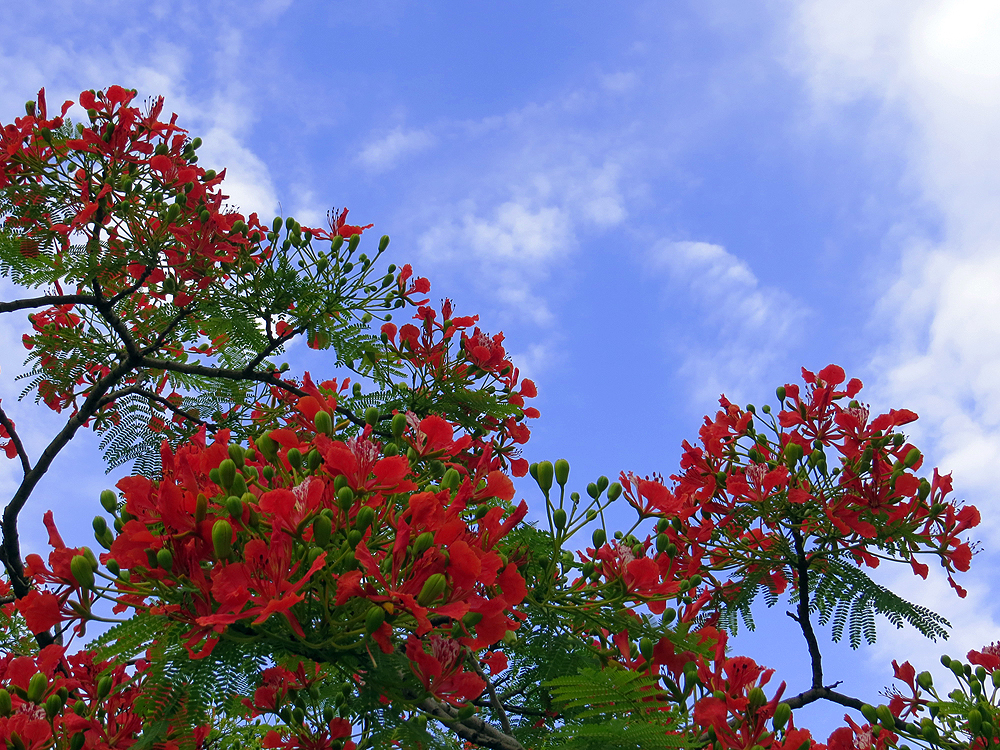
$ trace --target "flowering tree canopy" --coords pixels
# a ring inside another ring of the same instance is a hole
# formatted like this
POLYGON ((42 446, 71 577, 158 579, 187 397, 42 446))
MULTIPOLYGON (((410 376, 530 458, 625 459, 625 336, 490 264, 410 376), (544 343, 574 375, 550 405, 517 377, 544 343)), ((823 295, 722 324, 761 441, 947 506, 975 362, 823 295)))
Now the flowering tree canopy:
POLYGON ((723 397, 672 476, 598 478, 574 490, 567 461, 529 463, 523 455, 537 387, 519 376, 499 334, 489 335, 447 301, 431 306, 428 283, 408 266, 379 266, 389 238, 362 252, 367 226, 347 224, 347 210, 331 212, 325 229, 240 214, 225 203, 224 174, 198 165, 199 140, 162 116, 162 98, 134 107, 135 91, 116 87, 80 94, 81 121, 67 120, 72 101, 51 117, 42 91, 0 135, 0 268, 28 297, 0 303, 0 313, 28 312, 26 394, 68 418, 39 456, 29 454, 6 408, 0 408, 0 443, 24 476, 4 507, 0 553, 0 737, 8 748, 496 748, 787 748, 988 747, 996 741, 1000 657, 995 646, 968 654, 969 665, 944 657, 959 686, 942 696, 928 673, 892 662, 899 687, 884 706, 838 692, 825 676, 816 622, 855 646, 876 638, 876 615, 935 639, 947 636, 948 621, 876 584, 864 571, 885 561, 906 564, 921 578, 939 564, 957 593, 973 554, 966 533, 980 522, 977 510, 951 500, 951 476, 923 471, 923 457, 901 430, 917 416, 906 409, 873 416, 858 398, 863 385, 834 364, 777 389, 777 406, 741 407, 723 397), (92 527, 101 552, 66 545, 58 529, 59 507, 43 516, 51 551, 24 555, 17 531, 23 504, 81 426, 99 432, 111 467, 134 460, 134 473, 103 493, 92 527), (728 650, 740 622, 752 628, 756 597, 772 604, 786 596, 802 633, 813 679, 793 693, 766 668, 728 650), (796 724, 793 711, 823 699, 855 712, 824 743, 796 724), (313 349, 333 351, 328 376, 293 375, 275 359, 301 335, 313 349), (532 524, 510 478, 530 473, 539 489, 545 520, 532 524), (634 512, 630 528, 608 528, 611 505, 634 512), (84 641, 93 622, 112 623, 94 640, 84 641))

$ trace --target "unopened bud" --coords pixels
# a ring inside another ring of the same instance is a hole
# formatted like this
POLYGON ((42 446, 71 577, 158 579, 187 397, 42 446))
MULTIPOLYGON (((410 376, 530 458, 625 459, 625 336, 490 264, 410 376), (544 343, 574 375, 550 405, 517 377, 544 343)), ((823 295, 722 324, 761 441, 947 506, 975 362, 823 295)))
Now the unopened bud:
POLYGON ((775 731, 783 729, 789 720, 791 715, 791 709, 787 703, 779 703, 775 708, 772 720, 772 724, 775 731))
POLYGON ((560 531, 565 528, 567 521, 567 515, 565 510, 561 509, 556 509, 553 513, 553 522, 556 530, 560 531))
POLYGON ((423 586, 417 598, 418 604, 425 607, 437 600, 444 592, 447 586, 447 581, 445 575, 440 573, 435 573, 428 577, 423 586))
POLYGON ((90 563, 84 555, 75 555, 71 560, 70 565, 70 569, 73 576, 80 586, 88 589, 93 587, 95 581, 93 568, 90 563))
POLYGON ((564 459, 558 459, 554 465, 554 474, 556 482, 562 487, 567 483, 570 469, 569 463, 564 459))
POLYGON ((221 560, 225 560, 230 558, 232 554, 232 544, 233 528, 229 521, 222 519, 218 519, 214 524, 212 530, 212 538, 214 550, 217 557, 221 560))
POLYGON ((609 500, 613 502, 618 499, 621 495, 623 490, 619 483, 615 482, 610 485, 607 490, 607 496, 609 500))
POLYGON ((553 483, 554 473, 554 468, 551 462, 547 461, 542 461, 537 466, 537 473, 536 480, 541 490, 547 495, 551 488, 553 483))
POLYGON ((101 492, 100 501, 103 508, 109 513, 116 514, 118 510, 118 504, 117 495, 111 490, 105 490, 101 492))
POLYGON ((328 411, 322 410, 316 413, 314 420, 317 432, 328 435, 332 435, 333 431, 333 422, 331 414, 328 411))

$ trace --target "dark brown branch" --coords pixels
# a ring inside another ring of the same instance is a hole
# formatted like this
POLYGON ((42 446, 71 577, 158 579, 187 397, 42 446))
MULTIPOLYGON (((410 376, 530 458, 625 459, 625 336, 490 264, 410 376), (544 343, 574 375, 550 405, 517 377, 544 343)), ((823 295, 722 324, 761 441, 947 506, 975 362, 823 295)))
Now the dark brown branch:
POLYGON ((444 723, 461 738, 479 746, 496 750, 525 750, 524 746, 514 738, 498 730, 477 717, 473 716, 461 721, 455 720, 458 710, 452 706, 437 701, 432 698, 426 698, 416 706, 423 711, 444 723))
POLYGON ((490 696, 490 704, 496 711, 499 717, 504 733, 511 735, 511 726, 504 706, 502 702, 498 700, 493 683, 482 669, 475 655, 469 653, 469 660, 478 676, 485 682, 490 696))
POLYGON ((0 302, 0 313, 12 312, 17 310, 66 304, 77 304, 92 305, 96 303, 97 299, 90 295, 73 294, 67 295, 46 295, 39 297, 22 299, 9 302, 0 302))
POLYGON ((812 688, 780 702, 788 704, 790 708, 796 709, 819 700, 827 700, 860 711, 864 702, 858 699, 835 691, 830 687, 821 686, 812 688))
MULTIPOLYGON (((507 713, 522 716, 529 716, 542 718, 549 716, 545 712, 527 708, 506 704, 502 707, 507 713)), ((492 708, 494 703, 490 700, 477 699, 471 702, 478 707, 492 708)))
POLYGON ((16 431, 12 422, 0 406, 0 423, 5 429, 17 452, 21 462, 25 475, 31 471, 31 466, 25 449, 16 431))
POLYGON ((817 638, 810 622, 809 603, 809 561, 805 553, 803 540, 799 527, 794 526, 792 532, 795 548, 796 559, 798 601, 797 610, 797 616, 790 615, 799 625, 806 640, 811 660, 813 689, 825 689, 823 684, 822 658, 817 638))

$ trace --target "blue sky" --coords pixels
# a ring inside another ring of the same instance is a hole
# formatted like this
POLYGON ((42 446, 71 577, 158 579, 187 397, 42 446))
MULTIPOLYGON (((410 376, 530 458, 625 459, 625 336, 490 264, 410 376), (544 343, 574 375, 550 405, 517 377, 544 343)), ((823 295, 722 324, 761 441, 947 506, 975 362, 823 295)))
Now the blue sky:
MULTIPOLYGON (((228 169, 233 200, 266 218, 280 212, 317 225, 329 207, 349 205, 352 217, 392 236, 391 257, 432 278, 434 298, 448 296, 492 331, 503 330, 522 370, 539 382, 541 411, 527 457, 569 459, 580 482, 622 471, 671 473, 677 466, 680 440, 696 436, 701 415, 713 410, 720 391, 737 401, 763 403, 803 365, 813 370, 834 361, 864 380, 874 407, 910 407, 923 416, 912 432, 933 463, 955 472, 957 493, 984 510, 983 552, 966 578, 971 596, 958 603, 939 578, 919 587, 908 573, 879 572, 902 593, 944 611, 957 626, 950 644, 926 648, 915 633, 886 631, 873 649, 831 651, 827 673, 858 692, 890 682, 889 659, 911 658, 928 668, 943 649, 958 654, 996 638, 995 543, 999 537, 992 467, 1000 460, 1000 217, 997 137, 1000 133, 1000 55, 995 48, 1000 12, 995 3, 970 0, 676 2, 306 2, 282 1, 138 4, 12 0, 0 13, 0 120, 10 121, 42 85, 53 102, 114 83, 165 96, 184 126, 205 139, 201 162, 228 169)), ((90 519, 104 478, 92 442, 83 441, 64 457, 24 514, 24 534, 31 544, 43 541, 35 522, 47 506, 68 518, 90 519)), ((806 675, 781 609, 751 639, 737 642, 799 689, 806 675)), ((16 396, 21 321, 1 321, 0 394, 10 406, 16 396)), ((33 449, 40 450, 55 423, 26 404, 11 409, 33 449)), ((828 728, 841 712, 815 710, 801 721, 828 728)), ((293 351, 292 360, 324 373, 323 362, 293 351)), ((13 487, 13 464, 0 468, 0 485, 13 487)))

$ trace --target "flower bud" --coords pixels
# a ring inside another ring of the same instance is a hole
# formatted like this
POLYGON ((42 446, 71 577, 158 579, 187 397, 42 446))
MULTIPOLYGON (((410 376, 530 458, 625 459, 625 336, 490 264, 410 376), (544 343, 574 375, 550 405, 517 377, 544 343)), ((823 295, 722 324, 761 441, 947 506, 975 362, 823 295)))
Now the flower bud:
POLYGON ((541 490, 547 495, 552 486, 554 474, 554 468, 551 462, 547 461, 542 461, 537 466, 537 473, 536 480, 541 490))
POLYGON ((594 499, 598 498, 600 494, 597 484, 592 482, 587 485, 587 492, 590 497, 594 499))
POLYGON ((462 620, 462 624, 468 629, 474 628, 483 618, 483 614, 480 612, 470 612, 463 616, 462 620))
POLYGON ((651 661, 653 654, 653 644, 650 638, 645 636, 640 639, 639 646, 639 650, 641 654, 646 660, 647 662, 651 661))
POLYGON ((31 702, 36 704, 40 703, 48 687, 49 683, 48 679, 44 673, 37 672, 30 678, 27 690, 26 699, 31 702))
MULTIPOLYGON (((71 750, 82 750, 86 740, 86 735, 81 730, 72 735, 69 746, 71 750)), ((78 701, 78 705, 84 705, 82 701, 78 701)))
POLYGON ((236 466, 232 459, 224 459, 218 467, 221 486, 227 491, 231 488, 236 475, 236 466))
POLYGON ((675 619, 676 615, 676 610, 671 607, 667 607, 664 612, 662 616, 662 622, 664 625, 668 625, 675 619))
POLYGON ((373 605, 368 611, 365 620, 365 632, 370 635, 379 629, 385 620, 385 610, 381 607, 377 605, 373 605))
POLYGON ((775 731, 783 729, 789 720, 791 715, 791 709, 787 703, 779 703, 775 708, 772 720, 772 724, 775 731))
POLYGON ((405 414, 399 413, 393 415, 391 422, 391 431, 394 438, 398 440, 404 434, 407 424, 405 414))
POLYGON ((441 479, 441 487, 452 491, 457 490, 461 483, 461 476, 457 470, 453 468, 448 468, 441 479))
POLYGON ((338 504, 342 511, 346 511, 353 505, 355 498, 353 490, 349 486, 344 486, 339 489, 337 493, 338 504))
POLYGON ((616 500, 621 496, 622 492, 622 486, 616 482, 611 484, 608 488, 607 493, 608 500, 612 502, 616 500))
POLYGON ((556 509, 553 513, 553 522, 557 531, 560 531, 565 528, 567 520, 567 515, 565 510, 561 509, 556 509))
POLYGON ((934 743, 938 743, 940 739, 940 736, 936 727, 932 719, 928 717, 922 718, 920 723, 921 727, 921 733, 925 740, 934 743))
POLYGON ((569 463, 564 459, 558 459, 554 465, 554 474, 556 482, 562 487, 567 483, 570 469, 569 463))
POLYGON ((70 566, 71 572, 76 581, 81 587, 89 589, 93 587, 95 581, 93 568, 90 563, 84 555, 76 555, 71 559, 70 566))
POLYGON ((301 469, 302 456, 301 452, 296 448, 290 448, 287 453, 287 458, 290 465, 293 469, 301 469))
POLYGON ((118 503, 117 496, 113 490, 102 490, 100 497, 100 501, 103 508, 110 514, 117 514, 118 508, 118 503))
POLYGON ((434 535, 431 531, 427 531, 418 536, 413 545, 413 556, 418 557, 433 545, 434 535))
POLYGON ((228 454, 230 458, 234 463, 236 467, 242 469, 245 461, 245 450, 238 444, 230 444, 228 447, 228 454))
POLYGON ((63 701, 59 695, 53 694, 45 701, 45 711, 47 719, 50 720, 59 713, 60 713, 63 707, 63 701))
POLYGON ((226 508, 232 518, 237 520, 242 518, 244 509, 241 498, 231 494, 226 500, 226 508))
POLYGON ((784 402, 786 395, 786 389, 783 385, 776 388, 776 396, 779 402, 784 402))
POLYGON ((603 528, 595 529, 592 535, 592 541, 595 549, 600 549, 604 544, 606 540, 606 533, 603 528))
POLYGON ((668 547, 671 543, 670 538, 665 534, 659 534, 656 538, 656 546, 657 552, 661 553, 665 552, 668 547))
POLYGON ((755 712, 765 705, 767 701, 764 691, 758 686, 754 686, 748 693, 749 705, 751 712, 755 712))
POLYGON ((364 419, 367 425, 374 426, 378 424, 380 417, 380 410, 376 407, 369 407, 364 414, 364 419))
POLYGON ((444 574, 436 573, 428 577, 423 586, 417 598, 418 604, 425 607, 429 605, 435 601, 444 593, 447 586, 447 580, 444 574))
POLYGON ((95 516, 92 523, 96 538, 100 539, 107 530, 106 520, 101 516, 95 516))
POLYGON ((911 468, 920 460, 921 456, 919 449, 914 448, 909 451, 904 459, 904 464, 906 468, 911 468))
POLYGON ((878 718, 875 707, 869 704, 863 704, 860 710, 865 719, 871 724, 873 725, 878 722, 878 718))
POLYGON ((199 493, 196 500, 195 517, 195 522, 199 524, 205 519, 207 511, 208 499, 203 493, 199 493))
POLYGON ((166 571, 172 571, 173 565, 173 556, 170 550, 166 548, 161 548, 156 554, 157 564, 166 571))
POLYGON ((0 717, 8 717, 12 711, 12 700, 8 691, 4 688, 0 688, 0 717))
POLYGON ((329 543, 332 531, 332 521, 327 515, 318 515, 314 520, 312 525, 313 533, 313 538, 316 544, 321 547, 325 547, 329 543))
POLYGON ((982 713, 977 709, 973 707, 966 715, 970 732, 974 735, 978 734, 982 728, 983 720, 982 713))
POLYGON ((884 728, 891 730, 895 728, 895 719, 888 706, 884 704, 880 704, 876 709, 876 716, 884 728))
POLYGON ((363 533, 373 522, 375 518, 375 510, 369 506, 363 506, 358 512, 355 518, 355 525, 357 529, 363 533))
POLYGON ((475 712, 475 706, 470 703, 462 707, 457 713, 455 717, 457 721, 463 721, 467 719, 472 717, 475 712))
POLYGON ((361 541, 363 537, 363 533, 357 529, 353 529, 348 532, 347 537, 347 541, 349 545, 352 549, 356 548, 361 541))
POLYGON ((919 687, 925 690, 929 690, 933 684, 933 679, 931 673, 928 671, 924 671, 917 675, 917 683, 919 687))
POLYGON ((388 235, 383 235, 380 239, 378 247, 380 253, 385 251, 388 246, 390 242, 390 239, 388 235))
POLYGON ((322 410, 316 413, 314 420, 317 432, 328 435, 332 435, 333 431, 333 423, 331 414, 328 411, 322 410))
POLYGON ((233 552, 232 545, 233 528, 229 521, 222 519, 218 519, 214 524, 212 530, 212 538, 215 555, 221 560, 226 560, 230 558, 233 552))

